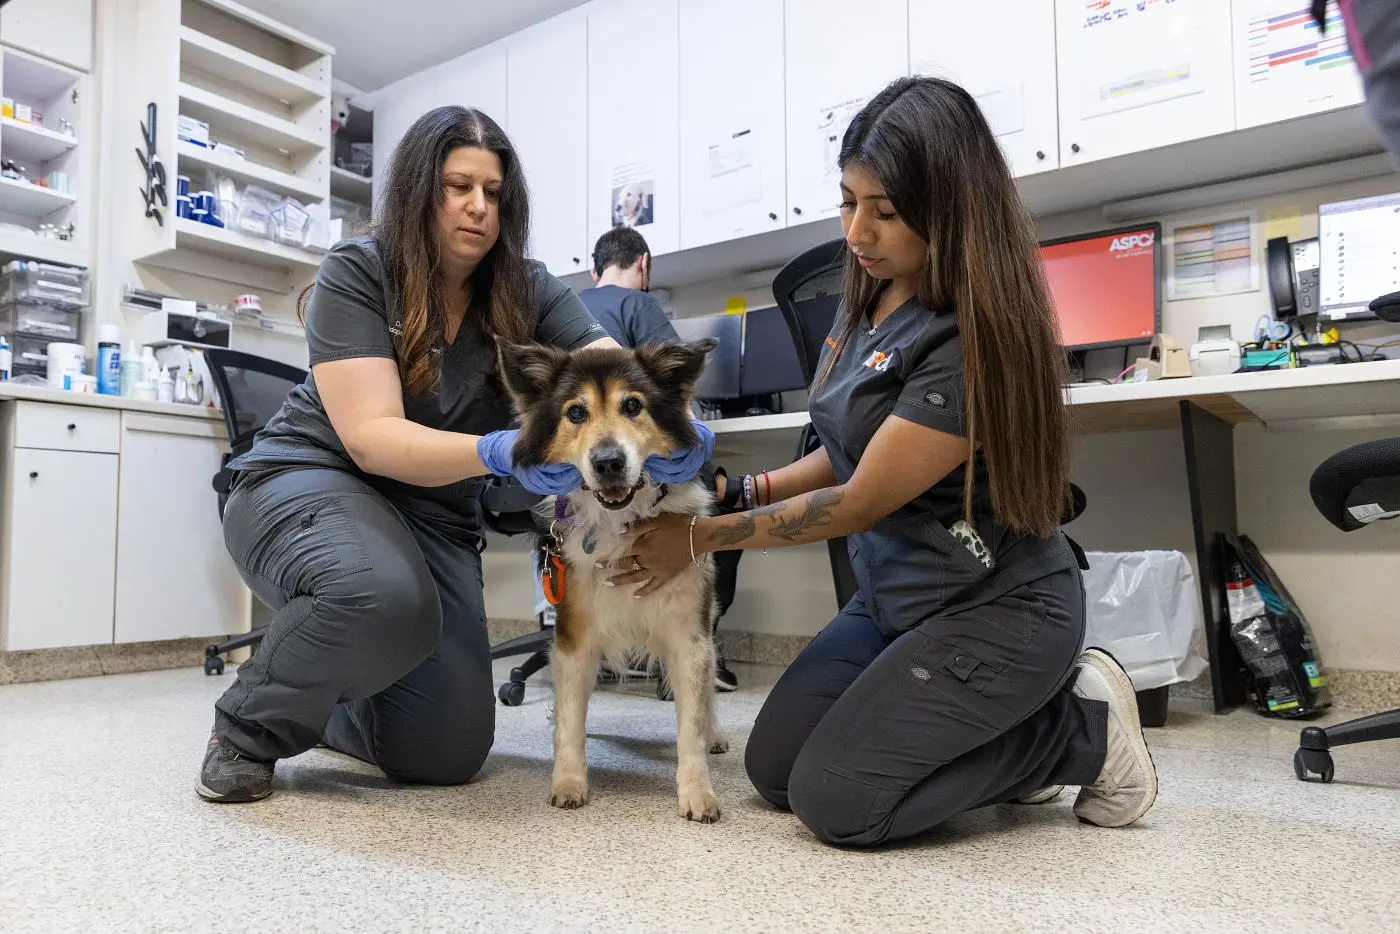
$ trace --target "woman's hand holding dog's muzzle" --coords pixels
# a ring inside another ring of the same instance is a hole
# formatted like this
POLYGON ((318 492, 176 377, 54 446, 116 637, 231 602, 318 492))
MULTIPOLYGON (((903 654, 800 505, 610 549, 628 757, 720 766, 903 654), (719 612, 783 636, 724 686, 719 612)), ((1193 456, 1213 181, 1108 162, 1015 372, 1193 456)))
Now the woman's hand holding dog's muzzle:
POLYGON ((612 561, 598 562, 598 568, 622 571, 605 581, 606 586, 621 586, 633 584, 645 584, 634 593, 634 597, 641 598, 657 591, 693 562, 691 547, 692 517, 678 514, 667 514, 636 524, 628 529, 627 534, 633 541, 629 552, 612 561))
POLYGON ((544 496, 560 496, 565 495, 582 485, 582 477, 575 466, 563 464, 547 464, 532 466, 516 466, 513 462, 513 451, 520 432, 518 428, 490 433, 481 437, 477 444, 477 452, 483 464, 496 476, 513 477, 532 493, 544 496))

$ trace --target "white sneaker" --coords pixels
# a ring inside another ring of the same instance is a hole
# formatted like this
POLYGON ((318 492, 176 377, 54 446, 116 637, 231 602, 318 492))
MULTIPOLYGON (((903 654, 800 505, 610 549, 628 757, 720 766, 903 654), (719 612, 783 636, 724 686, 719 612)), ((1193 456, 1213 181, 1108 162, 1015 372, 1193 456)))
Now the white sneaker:
POLYGON ((1134 688, 1127 674, 1111 655, 1101 649, 1089 649, 1080 656, 1078 677, 1074 689, 1075 694, 1086 699, 1107 702, 1108 714, 1105 764, 1095 784, 1082 787, 1073 811, 1081 821, 1105 827, 1122 827, 1135 822, 1151 808, 1158 793, 1158 777, 1141 727, 1134 688))
POLYGON ((1057 798, 1063 792, 1065 785, 1049 785, 1014 800, 1016 803, 1027 805, 1036 805, 1048 803, 1057 798))

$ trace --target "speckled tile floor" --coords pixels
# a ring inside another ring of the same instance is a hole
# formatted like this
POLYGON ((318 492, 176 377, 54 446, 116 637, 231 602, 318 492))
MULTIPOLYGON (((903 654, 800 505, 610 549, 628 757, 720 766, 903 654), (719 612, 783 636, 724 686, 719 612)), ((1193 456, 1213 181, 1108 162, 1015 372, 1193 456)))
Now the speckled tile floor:
POLYGON ((743 741, 775 670, 747 668, 741 693, 720 697, 720 712, 735 747, 715 762, 716 787, 728 811, 717 826, 692 825, 674 816, 671 709, 640 684, 598 695, 590 719, 594 803, 578 812, 546 807, 550 749, 547 687, 532 687, 524 707, 499 710, 497 749, 480 781, 459 789, 394 788, 366 766, 320 750, 279 765, 276 796, 251 806, 213 806, 196 799, 192 786, 216 697, 226 682, 193 669, 0 687, 0 931, 725 931, 1261 931, 1400 931, 1400 742, 1339 752, 1335 785, 1303 785, 1291 776, 1296 729, 1242 711, 1220 718, 1175 699, 1170 727, 1149 732, 1162 779, 1159 805, 1135 828, 1105 831, 1076 823, 1068 795, 1045 807, 1002 806, 966 815, 924 841, 875 852, 844 852, 820 846, 789 816, 771 811, 751 792, 742 772, 743 741))

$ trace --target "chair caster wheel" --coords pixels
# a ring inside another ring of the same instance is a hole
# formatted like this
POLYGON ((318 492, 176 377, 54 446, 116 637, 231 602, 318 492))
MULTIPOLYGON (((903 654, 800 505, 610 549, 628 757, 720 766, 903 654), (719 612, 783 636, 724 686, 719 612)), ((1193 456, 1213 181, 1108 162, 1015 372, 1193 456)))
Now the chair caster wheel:
POLYGON ((498 698, 503 705, 511 707, 519 706, 523 703, 525 692, 525 683, 516 681, 511 681, 501 685, 498 691, 498 698))
POLYGON ((223 659, 216 655, 205 656, 203 665, 204 673, 208 676, 214 676, 223 675, 225 668, 225 664, 223 659))
POLYGON ((1329 751, 1300 748, 1295 753, 1293 763, 1296 776, 1300 781, 1319 781, 1323 783, 1329 783, 1333 781, 1334 775, 1334 764, 1329 751), (1318 775, 1316 779, 1310 778, 1310 772, 1318 775))

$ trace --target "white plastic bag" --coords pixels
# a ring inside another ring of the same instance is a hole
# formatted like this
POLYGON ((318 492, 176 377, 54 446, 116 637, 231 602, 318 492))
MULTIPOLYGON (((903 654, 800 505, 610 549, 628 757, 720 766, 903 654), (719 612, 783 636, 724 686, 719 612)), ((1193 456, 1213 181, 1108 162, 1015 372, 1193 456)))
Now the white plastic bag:
POLYGON ((1090 569, 1083 574, 1088 615, 1086 645, 1105 648, 1115 656, 1129 674, 1138 692, 1193 679, 1208 667, 1204 654, 1205 639, 1199 593, 1188 558, 1176 551, 1143 551, 1121 553, 1087 552, 1090 569))

